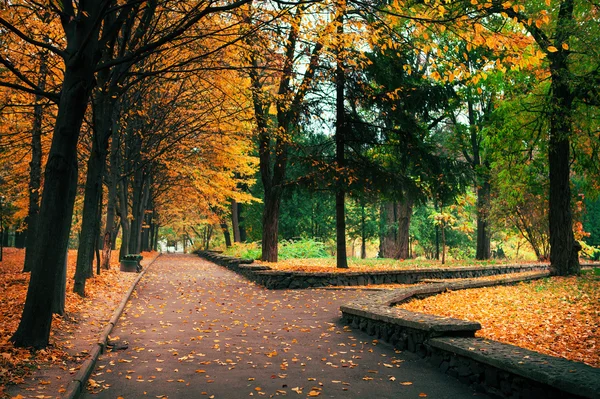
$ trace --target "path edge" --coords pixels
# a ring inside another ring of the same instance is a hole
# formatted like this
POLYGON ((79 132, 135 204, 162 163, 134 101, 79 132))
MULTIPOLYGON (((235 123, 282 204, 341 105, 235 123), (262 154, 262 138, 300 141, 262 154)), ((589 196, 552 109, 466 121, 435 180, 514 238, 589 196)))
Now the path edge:
POLYGON ((111 318, 104 328, 102 333, 93 348, 90 352, 90 356, 84 361, 77 372, 67 386, 65 392, 61 399, 77 399, 83 391, 100 355, 105 352, 108 337, 124 310, 126 305, 139 282, 154 263, 162 254, 159 252, 149 263, 138 276, 133 283, 114 312, 111 318))

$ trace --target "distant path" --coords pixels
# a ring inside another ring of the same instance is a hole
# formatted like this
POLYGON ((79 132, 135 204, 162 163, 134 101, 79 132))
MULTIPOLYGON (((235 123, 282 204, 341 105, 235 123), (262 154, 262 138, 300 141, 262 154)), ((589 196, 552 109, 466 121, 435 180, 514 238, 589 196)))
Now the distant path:
POLYGON ((353 331, 340 323, 339 305, 367 293, 354 291, 312 290, 293 290, 269 291, 253 284, 236 274, 193 255, 161 255, 142 280, 125 312, 113 332, 112 337, 129 343, 129 348, 102 355, 91 378, 97 385, 108 387, 95 394, 85 393, 84 398, 210 398, 237 398, 287 396, 294 398, 420 398, 458 398, 485 397, 434 369, 411 353, 398 353, 389 345, 377 342, 361 331, 353 331))

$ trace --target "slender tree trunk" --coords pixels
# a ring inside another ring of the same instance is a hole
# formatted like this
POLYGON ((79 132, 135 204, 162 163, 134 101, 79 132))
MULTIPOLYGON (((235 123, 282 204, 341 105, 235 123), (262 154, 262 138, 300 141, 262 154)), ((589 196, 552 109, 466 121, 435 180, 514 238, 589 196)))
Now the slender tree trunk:
POLYGON ((476 259, 481 260, 485 260, 490 258, 491 251, 489 226, 487 214, 490 201, 490 196, 491 186, 488 179, 487 181, 482 182, 480 186, 477 190, 477 236, 476 259))
POLYGON ((441 226, 440 227, 441 232, 442 250, 441 261, 442 265, 445 264, 446 256, 446 247, 445 230, 445 226, 443 225, 441 226))
MULTIPOLYGON (((113 132, 110 147, 110 170, 108 174, 108 184, 106 222, 104 232, 103 251, 102 268, 108 270, 110 267, 110 260, 112 251, 116 240, 118 225, 116 224, 117 192, 117 182, 119 178, 119 148, 120 140, 117 129, 113 126, 113 132)), ((112 117, 114 121, 117 117, 116 112, 112 117)))
POLYGON ((120 182, 118 191, 120 222, 122 233, 121 247, 120 248, 119 259, 123 259, 124 256, 128 254, 129 242, 131 234, 127 199, 128 199, 128 178, 123 178, 120 182))
POLYGON ((345 77, 343 48, 342 48, 344 29, 345 0, 340 0, 337 5, 337 28, 336 71, 336 127, 335 131, 336 159, 337 169, 341 175, 337 176, 336 193, 336 264, 337 268, 348 268, 346 248, 346 231, 345 208, 345 187, 346 183, 345 172, 345 138, 347 126, 345 120, 345 108, 344 104, 345 96, 345 77))
POLYGON ((366 259, 366 222, 365 207, 364 203, 361 202, 361 259, 366 259))
POLYGON ((245 220, 243 211, 244 207, 245 206, 241 203, 237 203, 238 217, 238 224, 240 236, 240 242, 244 243, 245 242, 247 241, 247 234, 246 232, 244 220, 245 220))
POLYGON ((98 90, 93 102, 94 124, 91 153, 88 162, 87 178, 86 179, 80 241, 77 256, 77 264, 73 291, 81 296, 85 296, 85 280, 93 276, 93 267, 94 251, 101 223, 98 210, 102 205, 101 201, 103 186, 103 179, 108 152, 110 137, 112 133, 112 126, 113 104, 109 93, 102 93, 98 90))
MULTIPOLYGON (((30 272, 32 269, 34 256, 32 254, 36 245, 36 240, 37 236, 36 231, 37 223, 40 207, 40 196, 42 165, 42 145, 41 138, 42 134, 43 106, 41 105, 42 97, 38 95, 35 97, 34 116, 32 129, 31 146, 31 151, 32 155, 30 164, 29 183, 29 203, 28 214, 26 218, 27 229, 25 258, 23 272, 30 272)), ((46 50, 40 54, 40 62, 38 84, 39 90, 45 90, 47 76, 48 72, 47 59, 48 56, 46 50)))
MULTIPOLYGON (((97 35, 98 26, 88 26, 95 23, 95 18, 90 18, 78 22, 68 36, 67 54, 73 54, 67 58, 54 133, 45 172, 44 186, 40 212, 36 232, 37 237, 30 282, 23 312, 19 326, 11 340, 17 347, 45 348, 48 344, 52 317, 52 304, 64 264, 64 257, 67 250, 77 184, 78 167, 77 162, 77 144, 83 119, 93 84, 94 57, 96 53, 97 35)), ((95 16, 97 12, 90 12, 95 16)), ((92 6, 86 2, 87 7, 92 6)))
POLYGON ((231 203, 231 210, 232 228, 233 232, 234 242, 241 242, 240 233, 239 219, 239 215, 238 204, 236 200, 232 200, 231 203))

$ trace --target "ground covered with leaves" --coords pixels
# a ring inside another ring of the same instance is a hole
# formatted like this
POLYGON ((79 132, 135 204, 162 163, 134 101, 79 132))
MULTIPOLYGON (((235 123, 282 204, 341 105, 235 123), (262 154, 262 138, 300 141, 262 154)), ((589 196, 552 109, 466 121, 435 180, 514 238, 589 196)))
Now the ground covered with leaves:
MULTIPOLYGON (((27 349, 15 348, 8 340, 17 329, 25 301, 29 279, 29 273, 22 273, 25 253, 23 249, 5 248, 3 259, 0 263, 0 286, 3 293, 0 297, 0 398, 8 397, 7 387, 16 384, 25 384, 32 397, 41 399, 55 397, 56 392, 60 393, 69 382, 61 379, 61 375, 75 372, 78 366, 87 356, 88 348, 98 339, 99 334, 137 275, 133 273, 123 273, 119 272, 118 251, 113 251, 110 270, 102 270, 101 274, 89 279, 86 284, 86 298, 82 298, 72 292, 77 252, 69 250, 67 278, 67 290, 64 316, 55 316, 52 323, 51 345, 48 349, 33 352, 27 349), (61 372, 44 372, 45 376, 52 375, 54 379, 34 379, 30 378, 35 371, 50 368, 61 372)), ((155 254, 145 253, 146 260, 155 254)))
POLYGON ((555 277, 509 286, 500 286, 447 292, 420 300, 414 300, 399 306, 408 310, 480 322, 482 327, 477 336, 519 346, 528 349, 547 354, 585 363, 594 367, 600 367, 600 276, 589 272, 579 277, 555 277))

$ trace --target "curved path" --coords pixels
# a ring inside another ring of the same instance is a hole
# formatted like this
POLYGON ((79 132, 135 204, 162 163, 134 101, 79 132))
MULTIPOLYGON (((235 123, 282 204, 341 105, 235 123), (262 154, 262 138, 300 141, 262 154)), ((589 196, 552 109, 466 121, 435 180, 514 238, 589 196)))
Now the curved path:
POLYGON ((117 349, 100 357, 90 381, 91 387, 82 398, 236 398, 285 396, 303 398, 309 397, 332 398, 458 398, 485 397, 434 369, 411 353, 399 352, 360 331, 354 331, 340 323, 340 305, 366 293, 357 291, 323 290, 293 290, 269 291, 250 282, 230 271, 192 255, 163 255, 156 261, 140 283, 111 336, 117 344, 127 342, 127 349, 117 349))

